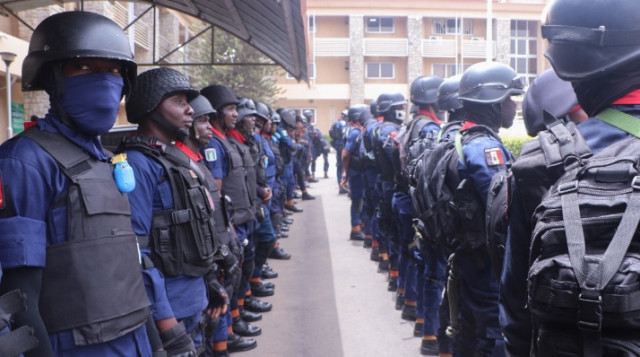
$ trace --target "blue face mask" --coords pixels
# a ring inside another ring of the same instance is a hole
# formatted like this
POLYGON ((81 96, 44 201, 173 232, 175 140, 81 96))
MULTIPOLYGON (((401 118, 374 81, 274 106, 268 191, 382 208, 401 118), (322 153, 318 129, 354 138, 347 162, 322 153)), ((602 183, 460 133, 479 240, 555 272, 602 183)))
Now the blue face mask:
POLYGON ((107 133, 113 126, 116 120, 122 95, 123 85, 123 78, 106 72, 100 72, 64 78, 64 94, 58 97, 58 103, 63 111, 66 112, 70 119, 76 126, 79 132, 92 136, 101 135, 107 133))

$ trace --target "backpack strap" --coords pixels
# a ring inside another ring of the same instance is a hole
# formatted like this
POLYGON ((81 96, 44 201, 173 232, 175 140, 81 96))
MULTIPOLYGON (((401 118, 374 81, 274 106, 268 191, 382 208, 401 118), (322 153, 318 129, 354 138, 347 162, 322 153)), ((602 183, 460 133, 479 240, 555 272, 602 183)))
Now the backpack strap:
MULTIPOLYGON (((640 221, 640 176, 635 175, 632 180, 631 185, 632 191, 626 208, 619 225, 601 260, 591 258, 586 255, 586 245, 580 212, 578 195, 579 185, 577 179, 560 185, 557 189, 561 199, 564 224, 569 258, 581 290, 578 306, 578 327, 581 332, 583 343, 583 356, 588 357, 602 356, 602 299, 601 292, 617 271, 629 247, 640 221)), ((615 161, 617 157, 610 160, 615 161)))
POLYGON ((466 159, 463 152, 463 141, 467 141, 473 139, 480 134, 484 133, 494 138, 501 143, 501 140, 492 129, 483 125, 475 125, 470 128, 464 131, 460 130, 456 132, 454 141, 455 143, 455 148, 459 157, 466 166, 466 159))
POLYGON ((596 119, 597 118, 634 136, 640 139, 640 119, 638 118, 618 110, 612 108, 608 108, 596 115, 596 119))

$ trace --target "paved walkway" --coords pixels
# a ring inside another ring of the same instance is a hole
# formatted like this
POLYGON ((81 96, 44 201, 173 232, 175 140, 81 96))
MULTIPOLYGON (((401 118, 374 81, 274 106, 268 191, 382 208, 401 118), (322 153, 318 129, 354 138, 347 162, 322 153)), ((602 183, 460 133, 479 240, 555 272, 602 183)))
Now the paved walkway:
POLYGON ((333 165, 329 179, 320 179, 308 191, 317 197, 312 201, 301 201, 297 204, 305 212, 293 214, 294 221, 288 238, 279 240, 282 247, 294 257, 288 261, 269 260, 269 264, 279 273, 279 278, 272 280, 276 285, 276 295, 262 299, 273 303, 274 310, 264 314, 262 320, 254 323, 263 329, 262 335, 257 337, 259 347, 251 351, 235 353, 237 357, 290 357, 297 356, 310 357, 419 356, 420 339, 413 337, 413 323, 400 319, 400 312, 394 309, 395 294, 387 291, 386 274, 376 273, 377 263, 369 260, 370 249, 363 249, 362 242, 353 242, 348 240, 350 229, 349 210, 350 200, 344 195, 339 195, 333 165))

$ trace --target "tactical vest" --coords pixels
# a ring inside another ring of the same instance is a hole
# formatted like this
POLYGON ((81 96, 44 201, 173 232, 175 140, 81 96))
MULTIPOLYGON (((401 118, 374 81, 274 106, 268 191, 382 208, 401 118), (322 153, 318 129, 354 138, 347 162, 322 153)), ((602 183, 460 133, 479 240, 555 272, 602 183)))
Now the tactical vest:
POLYGON ((393 182, 395 177, 393 164, 385 153, 385 150, 389 150, 396 144, 392 143, 394 139, 390 136, 388 136, 384 143, 379 138, 379 134, 385 126, 393 126, 397 129, 399 129, 399 125, 393 122, 385 121, 378 127, 374 133, 373 142, 373 147, 376 163, 380 171, 382 180, 385 181, 393 182))
MULTIPOLYGON (((223 193, 231 198, 232 204, 232 222, 237 225, 246 223, 255 219, 255 212, 253 209, 247 182, 247 172, 244 166, 243 157, 235 146, 229 141, 213 136, 223 147, 227 153, 228 165, 228 175, 223 178, 223 193)), ((256 190, 254 185, 253 191, 256 190)))
POLYGON ((281 176, 284 172, 284 160, 281 152, 278 143, 274 143, 271 139, 268 142, 272 151, 273 152, 276 159, 276 175, 281 176))
MULTIPOLYGON (((153 138, 133 137, 123 139, 118 151, 137 150, 152 158, 161 165, 164 169, 172 191, 174 205, 173 209, 154 211, 148 245, 152 252, 152 258, 154 265, 164 273, 171 276, 184 275, 199 277, 206 275, 212 268, 214 258, 216 233, 213 216, 214 210, 204 177, 197 174, 192 165, 192 160, 178 148, 173 145, 165 145, 153 138)), ((146 242, 141 242, 141 246, 146 247, 146 242)))
MULTIPOLYGON (((38 345, 38 339, 35 337, 33 328, 29 326, 21 326, 20 328, 14 329, 8 333, 0 336, 0 356, 18 356, 34 348, 38 345)), ((20 290, 14 290, 0 296, 0 332, 8 327, 11 321, 13 315, 26 309, 26 295, 21 293, 20 290)))
POLYGON ((75 345, 87 345, 110 341, 137 329, 147 321, 149 301, 143 283, 136 237, 131 228, 130 208, 127 196, 118 191, 113 178, 113 165, 95 159, 60 135, 42 131, 36 126, 22 134, 39 145, 55 159, 61 170, 70 180, 68 191, 55 201, 52 210, 67 206, 67 242, 47 247, 47 259, 43 275, 39 307, 42 318, 49 333, 72 330, 75 345))
POLYGON ((245 170, 246 185, 250 201, 251 208, 255 218, 256 213, 261 206, 261 200, 258 200, 257 195, 257 179, 256 164, 254 156, 252 155, 251 148, 230 136, 229 141, 238 151, 242 158, 243 166, 245 170))
POLYGON ((278 144, 280 152, 282 156, 283 161, 285 165, 290 163, 292 158, 292 150, 283 140, 279 140, 278 144))

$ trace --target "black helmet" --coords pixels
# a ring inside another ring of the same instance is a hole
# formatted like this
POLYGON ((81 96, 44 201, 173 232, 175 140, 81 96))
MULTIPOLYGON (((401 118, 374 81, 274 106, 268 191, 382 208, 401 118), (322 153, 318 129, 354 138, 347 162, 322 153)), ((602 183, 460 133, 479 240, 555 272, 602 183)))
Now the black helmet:
POLYGON ((437 92, 440 85, 443 81, 442 77, 436 76, 431 75, 429 76, 421 76, 415 79, 412 83, 410 87, 410 98, 411 102, 417 105, 426 105, 435 104, 438 98, 437 96, 437 92))
POLYGON ((72 11, 54 14, 43 20, 35 29, 30 40, 28 53, 23 62, 22 69, 22 91, 49 90, 46 86, 52 77, 50 73, 45 67, 51 63, 74 58, 101 58, 121 61, 122 67, 122 75, 124 83, 123 96, 131 93, 137 75, 137 66, 134 61, 128 38, 120 27, 113 21, 101 15, 89 12, 72 11))
POLYGON ((189 102, 190 105, 194 111, 192 115, 193 119, 203 115, 214 114, 218 113, 211 105, 209 101, 202 95, 198 95, 198 96, 189 102))
POLYGON ((378 100, 374 99, 370 102, 370 109, 369 107, 370 112, 373 117, 377 117, 378 116, 377 109, 377 101, 378 100))
POLYGON ((470 66, 462 75, 460 80, 459 95, 459 99, 464 102, 469 102, 483 104, 493 104, 502 103, 508 96, 524 94, 524 83, 521 77, 510 67, 504 64, 496 62, 481 62, 470 66))
POLYGON ((234 104, 236 105, 240 103, 238 99, 231 88, 221 85, 211 85, 202 89, 199 93, 207 98, 213 107, 220 113, 224 107, 228 105, 234 104))
POLYGON ((313 111, 308 109, 303 111, 303 115, 309 122, 313 116, 313 111))
POLYGON ((462 108, 462 104, 458 99, 461 75, 462 74, 460 74, 453 76, 446 79, 442 82, 438 89, 438 97, 437 104, 439 109, 445 111, 453 111, 458 110, 462 108))
POLYGON ((348 121, 352 123, 358 123, 363 124, 368 118, 369 114, 369 106, 362 104, 356 104, 358 105, 351 106, 348 110, 348 121))
POLYGON ((270 116, 272 124, 280 124, 281 120, 281 119, 280 115, 276 112, 274 112, 276 111, 272 112, 270 116))
POLYGON ((269 120, 270 114, 270 109, 264 103, 260 102, 255 102, 256 110, 256 116, 261 119, 265 121, 269 120))
POLYGON ((257 113, 256 109, 255 104, 252 99, 242 97, 241 98, 237 98, 239 99, 239 103, 237 104, 238 120, 239 121, 241 121, 245 116, 252 115, 256 115, 257 113))
POLYGON ((550 61, 558 76, 564 80, 573 81, 602 76, 626 63, 637 61, 640 56, 640 2, 635 0, 556 0, 547 7, 546 23, 542 27, 542 37, 547 39, 549 43, 545 55, 550 61))
POLYGON ((379 116, 391 110, 395 106, 404 105, 407 103, 403 95, 399 93, 384 93, 379 95, 376 101, 377 105, 376 111, 379 116))
POLYGON ((307 122, 307 121, 306 117, 296 114, 295 119, 296 122, 298 122, 298 121, 303 123, 304 124, 308 123, 307 122))
POLYGON ((161 67, 148 70, 137 76, 135 88, 128 98, 125 105, 128 121, 132 123, 138 123, 141 118, 150 113, 166 98, 177 94, 184 93, 187 97, 189 102, 198 96, 198 91, 192 88, 186 76, 182 73, 176 70, 166 67, 161 67))
POLYGON ((523 114, 527 133, 531 136, 535 136, 541 131, 545 129, 545 123, 549 124, 544 120, 543 111, 547 111, 555 117, 559 118, 567 114, 579 104, 573 89, 570 83, 562 80, 557 76, 554 70, 550 69, 542 73, 531 83, 522 103, 523 114))
POLYGON ((289 109, 281 108, 276 111, 280 115, 281 121, 286 126, 290 127, 295 128, 296 124, 296 116, 294 111, 289 109))

